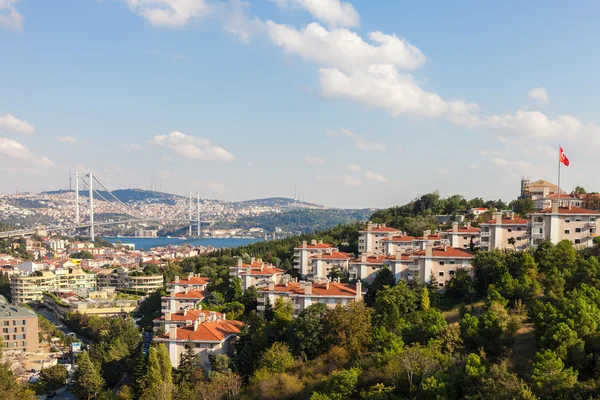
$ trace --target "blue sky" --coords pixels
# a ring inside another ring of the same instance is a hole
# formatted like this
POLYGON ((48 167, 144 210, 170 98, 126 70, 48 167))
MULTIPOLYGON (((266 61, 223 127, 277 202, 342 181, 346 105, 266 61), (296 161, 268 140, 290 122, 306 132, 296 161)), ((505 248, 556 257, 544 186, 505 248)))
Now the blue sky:
POLYGON ((590 190, 600 190, 595 175, 600 137, 600 116, 596 113, 599 27, 594 19, 600 8, 595 2, 581 2, 576 9, 558 1, 448 2, 419 1, 259 0, 249 2, 208 0, 0 0, 0 192, 35 191, 67 187, 69 169, 85 173, 91 170, 110 187, 149 187, 152 180, 164 191, 182 194, 200 189, 203 197, 230 200, 293 195, 295 185, 306 200, 339 207, 383 207, 403 203, 427 191, 508 199, 518 196, 520 175, 556 181, 557 147, 560 142, 572 163, 563 172, 563 187, 569 190, 579 183, 590 190))

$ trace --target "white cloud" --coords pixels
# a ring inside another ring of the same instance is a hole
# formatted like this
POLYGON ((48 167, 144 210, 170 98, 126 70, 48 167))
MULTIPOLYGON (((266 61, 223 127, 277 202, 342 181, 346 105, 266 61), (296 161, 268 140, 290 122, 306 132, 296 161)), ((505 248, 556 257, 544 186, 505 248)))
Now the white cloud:
POLYGON ((46 157, 38 157, 33 154, 27 147, 20 143, 12 139, 6 138, 0 138, 0 155, 14 159, 24 161, 30 164, 47 167, 53 165, 52 161, 46 157))
POLYGON ((443 175, 444 175, 448 174, 448 170, 443 168, 436 168, 437 172, 443 175))
POLYGON ((190 159, 210 161, 232 161, 235 157, 230 153, 221 147, 213 146, 208 140, 196 138, 192 136, 186 135, 180 132, 172 132, 168 135, 156 135, 150 143, 169 149, 181 156, 190 159))
POLYGON ((182 28, 194 20, 198 20, 207 16, 211 11, 211 7, 207 4, 205 0, 127 0, 127 4, 132 11, 138 15, 144 18, 153 25, 174 28, 182 28))
POLYGON ((509 167, 528 168, 531 166, 528 162, 524 161, 513 161, 500 158, 497 157, 492 159, 492 163, 498 166, 509 167))
POLYGON ((396 147, 396 151, 403 151, 403 147, 401 145, 397 145, 396 147))
POLYGON ((249 167, 254 167, 255 165, 255 163, 251 161, 245 161, 246 165, 251 166, 249 167))
POLYGON ((7 29, 17 31, 21 31, 22 27, 23 19, 23 15, 16 11, 15 4, 20 0, 0 0, 0 26, 7 29))
POLYGON ((138 144, 128 144, 122 147, 129 152, 135 152, 140 151, 144 149, 144 147, 138 144))
POLYGON ((364 139, 358 138, 355 141, 355 145, 357 149, 361 150, 372 151, 383 151, 387 148, 384 144, 373 142, 364 139))
POLYGON ((405 114, 412 114, 431 117, 448 116, 461 116, 476 108, 476 105, 457 100, 447 101, 443 99, 437 94, 423 90, 410 74, 399 73, 394 65, 386 64, 375 64, 362 69, 347 73, 337 68, 322 68, 319 72, 322 92, 325 96, 350 98, 369 105, 387 109, 394 115, 405 114))
POLYGON ((387 178, 382 175, 378 173, 368 171, 364 173, 365 178, 370 181, 377 183, 386 183, 390 181, 387 178))
POLYGON ((352 4, 338 0, 272 0, 281 6, 292 6, 305 9, 315 18, 331 26, 335 26, 352 27, 359 26, 360 22, 360 18, 352 4))
POLYGON ((60 136, 56 138, 59 142, 66 143, 76 143, 76 139, 74 137, 70 136, 60 136))
POLYGON ((528 95, 529 98, 537 100, 541 102, 542 103, 547 104, 549 103, 549 99, 547 91, 544 87, 539 87, 531 90, 528 95))
POLYGON ((316 164, 321 165, 325 163, 325 160, 319 157, 304 156, 304 161, 310 164, 316 164))
POLYGON ((362 184, 360 180, 347 175, 334 175, 326 177, 321 176, 317 176, 316 180, 321 183, 335 184, 339 184, 347 186, 359 186, 362 184))
POLYGON ((177 53, 179 54, 175 54, 172 56, 172 60, 175 62, 182 62, 187 60, 187 54, 177 53))
MULTIPOLYGON (((17 118, 10 114, 3 115, 5 116, 0 115, 0 130, 10 131, 13 132, 26 134, 30 134, 34 133, 35 129, 33 126, 26 122, 17 118)), ((0 0, 0 5, 1 5, 3 0, 0 0)))
POLYGON ((265 31, 265 25, 261 20, 249 14, 250 3, 239 0, 229 0, 228 2, 219 4, 218 11, 218 18, 221 22, 225 31, 239 38, 243 43, 248 44, 252 37, 265 31))
POLYGON ((365 42, 359 35, 346 29, 328 30, 317 23, 312 23, 302 30, 268 21, 266 25, 267 31, 273 43, 283 48, 285 52, 299 55, 308 60, 346 71, 367 67, 374 64, 387 64, 398 67, 412 69, 424 64, 425 58, 417 48, 404 40, 392 35, 388 35, 381 32, 372 32, 368 34, 371 43, 365 42))
POLYGON ((361 167, 357 165, 353 164, 347 164, 343 167, 349 170, 354 172, 358 172, 361 171, 361 167))
POLYGON ((337 131, 327 128, 325 129, 324 130, 324 134, 328 136, 333 136, 344 135, 350 137, 354 137, 355 133, 348 129, 341 129, 337 131))

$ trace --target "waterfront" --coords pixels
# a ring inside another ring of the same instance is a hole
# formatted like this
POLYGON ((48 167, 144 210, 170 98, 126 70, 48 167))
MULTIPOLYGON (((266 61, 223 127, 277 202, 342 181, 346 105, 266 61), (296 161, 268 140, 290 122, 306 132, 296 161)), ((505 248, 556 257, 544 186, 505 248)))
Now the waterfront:
POLYGON ((163 247, 169 245, 176 245, 189 244, 193 246, 200 246, 218 248, 233 248, 246 245, 255 242, 262 241, 262 239, 248 238, 185 238, 186 239, 161 237, 151 238, 127 237, 103 237, 101 238, 115 244, 117 240, 125 244, 134 244, 136 250, 147 250, 156 247, 163 247))

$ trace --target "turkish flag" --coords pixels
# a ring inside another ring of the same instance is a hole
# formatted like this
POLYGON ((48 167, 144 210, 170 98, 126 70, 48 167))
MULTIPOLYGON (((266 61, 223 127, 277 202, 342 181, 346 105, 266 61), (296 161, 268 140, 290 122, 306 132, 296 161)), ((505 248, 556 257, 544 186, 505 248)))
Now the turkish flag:
POLYGON ((566 156, 561 146, 560 149, 559 161, 565 165, 565 166, 569 166, 569 160, 566 156))

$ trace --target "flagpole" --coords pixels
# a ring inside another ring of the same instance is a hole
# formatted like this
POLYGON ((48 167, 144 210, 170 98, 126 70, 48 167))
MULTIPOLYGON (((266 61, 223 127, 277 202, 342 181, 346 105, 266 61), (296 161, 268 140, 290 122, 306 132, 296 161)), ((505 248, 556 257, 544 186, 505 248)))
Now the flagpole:
POLYGON ((558 172, 558 206, 560 210, 560 198, 561 192, 560 187, 561 169, 561 153, 560 151, 561 147, 559 143, 559 153, 558 172))

